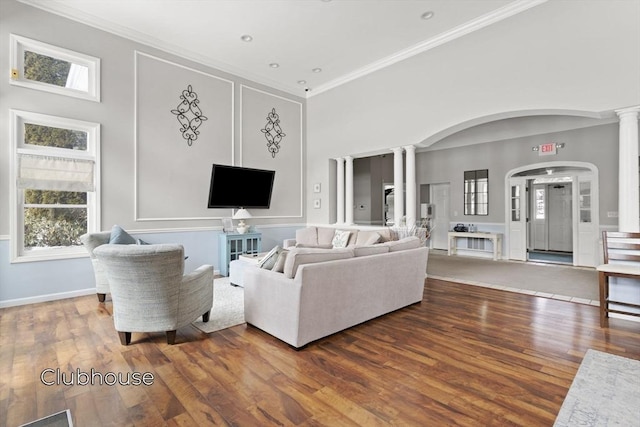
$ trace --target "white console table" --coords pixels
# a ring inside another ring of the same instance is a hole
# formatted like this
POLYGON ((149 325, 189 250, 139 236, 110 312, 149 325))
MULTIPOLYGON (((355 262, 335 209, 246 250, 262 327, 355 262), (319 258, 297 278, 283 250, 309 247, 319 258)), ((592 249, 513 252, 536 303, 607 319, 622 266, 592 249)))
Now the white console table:
POLYGON ((502 241, 502 233, 475 232, 448 232, 449 245, 448 246, 448 255, 457 255, 457 238, 477 238, 491 240, 493 244, 493 260, 497 260, 501 259, 502 241))

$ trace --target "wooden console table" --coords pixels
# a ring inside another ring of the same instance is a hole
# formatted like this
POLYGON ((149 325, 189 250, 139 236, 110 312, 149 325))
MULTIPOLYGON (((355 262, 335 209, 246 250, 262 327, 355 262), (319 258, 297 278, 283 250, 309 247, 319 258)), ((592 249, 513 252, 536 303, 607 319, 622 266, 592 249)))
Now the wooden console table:
POLYGON ((449 242, 448 249, 448 255, 457 255, 457 238, 470 238, 491 240, 493 244, 493 260, 497 260, 501 259, 502 245, 502 233, 475 232, 448 232, 448 238, 449 242))

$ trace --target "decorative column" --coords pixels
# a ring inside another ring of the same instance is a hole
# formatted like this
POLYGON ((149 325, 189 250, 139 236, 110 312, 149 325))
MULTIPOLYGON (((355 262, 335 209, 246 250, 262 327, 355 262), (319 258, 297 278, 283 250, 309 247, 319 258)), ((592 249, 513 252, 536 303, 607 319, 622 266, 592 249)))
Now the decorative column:
POLYGON ((337 213, 336 220, 337 224, 343 224, 345 219, 344 218, 345 190, 345 184, 344 180, 345 176, 344 169, 344 158, 336 158, 337 166, 336 184, 337 188, 336 194, 337 196, 337 201, 336 205, 337 209, 337 213))
POLYGON ((619 231, 630 232, 636 232, 640 231, 640 210, 639 205, 640 201, 639 182, 639 144, 638 121, 640 110, 640 106, 636 106, 615 111, 620 118, 619 133, 619 170, 618 199, 619 231))
POLYGON ((354 224, 354 193, 353 170, 353 157, 349 156, 345 156, 346 165, 345 170, 345 223, 349 225, 354 224))
POLYGON ((416 212, 417 208, 416 195, 416 181, 415 158, 415 146, 411 145, 403 146, 406 153, 406 177, 405 181, 406 185, 406 225, 409 227, 413 227, 416 223, 416 212))
POLYGON ((397 147, 392 149, 394 156, 394 226, 400 226, 404 215, 404 199, 403 176, 403 147, 397 147))

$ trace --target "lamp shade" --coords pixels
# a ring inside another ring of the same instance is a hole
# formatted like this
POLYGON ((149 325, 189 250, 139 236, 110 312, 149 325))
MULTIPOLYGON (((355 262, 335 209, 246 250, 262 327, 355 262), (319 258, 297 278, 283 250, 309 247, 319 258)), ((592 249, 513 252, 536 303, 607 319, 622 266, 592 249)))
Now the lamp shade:
POLYGON ((238 209, 234 215, 233 214, 233 219, 247 219, 252 218, 252 215, 245 209, 238 209))

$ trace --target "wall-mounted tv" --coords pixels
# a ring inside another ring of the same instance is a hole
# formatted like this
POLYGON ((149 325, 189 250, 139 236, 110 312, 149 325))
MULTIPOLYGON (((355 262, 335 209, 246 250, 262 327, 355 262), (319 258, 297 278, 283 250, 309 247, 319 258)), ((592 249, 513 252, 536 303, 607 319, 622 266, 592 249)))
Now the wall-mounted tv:
POLYGON ((212 169, 209 195, 208 202, 208 208, 239 208, 268 209, 270 205, 274 179, 276 171, 240 167, 216 164, 213 164, 212 169))

